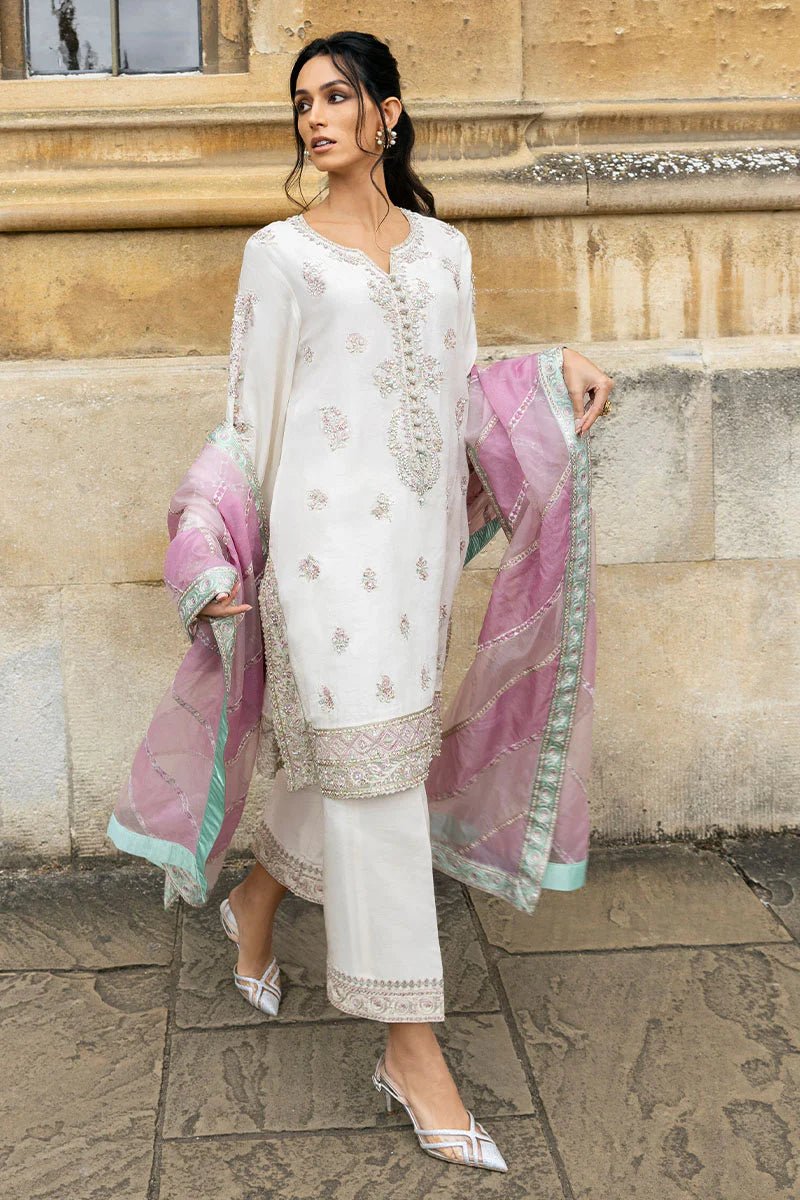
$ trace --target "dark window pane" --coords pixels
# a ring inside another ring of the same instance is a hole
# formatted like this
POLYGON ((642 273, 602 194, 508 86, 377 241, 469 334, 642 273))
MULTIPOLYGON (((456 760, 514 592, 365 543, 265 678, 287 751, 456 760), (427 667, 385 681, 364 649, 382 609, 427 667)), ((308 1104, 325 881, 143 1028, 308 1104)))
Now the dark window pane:
POLYGON ((200 42, 198 0, 119 0, 120 71, 129 73, 146 72, 168 72, 198 70, 200 66, 200 42))
POLYGON ((110 0, 27 0, 27 24, 29 63, 30 74, 54 74, 80 72, 107 72, 111 70, 111 19, 110 0))

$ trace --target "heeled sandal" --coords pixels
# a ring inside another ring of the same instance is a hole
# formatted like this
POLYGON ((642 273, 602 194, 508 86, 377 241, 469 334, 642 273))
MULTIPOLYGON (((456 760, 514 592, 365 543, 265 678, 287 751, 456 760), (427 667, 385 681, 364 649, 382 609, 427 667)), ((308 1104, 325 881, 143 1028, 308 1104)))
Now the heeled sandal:
POLYGON ((446 1162, 477 1167, 504 1172, 508 1170, 507 1164, 493 1139, 481 1124, 477 1123, 472 1112, 468 1110, 469 1124, 468 1129, 420 1129, 416 1116, 407 1099, 387 1074, 385 1068, 385 1056, 382 1052, 371 1079, 377 1091, 385 1093, 387 1112, 392 1112, 394 1103, 400 1104, 407 1112, 412 1122, 420 1147, 427 1153, 446 1162), (458 1148, 461 1153, 460 1159, 441 1152, 448 1148, 458 1148), (422 1139, 436 1138, 441 1140, 430 1142, 422 1139))
MULTIPOLYGON (((235 987, 249 1004, 263 1013, 273 1016, 277 1015, 281 998, 280 973, 276 958, 273 956, 260 978, 250 977, 241 974, 234 968, 233 975, 235 987)), ((239 948, 239 933, 237 923, 228 899, 221 901, 219 909, 221 921, 225 935, 239 948)))

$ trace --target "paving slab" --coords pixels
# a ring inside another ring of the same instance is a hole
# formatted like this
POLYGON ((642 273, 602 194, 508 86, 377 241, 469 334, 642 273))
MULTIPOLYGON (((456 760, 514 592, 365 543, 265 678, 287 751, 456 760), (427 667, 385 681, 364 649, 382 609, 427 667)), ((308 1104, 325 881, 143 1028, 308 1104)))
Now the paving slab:
POLYGON ((544 890, 533 914, 522 913, 501 900, 471 889, 475 906, 490 943, 510 952, 549 952, 555 950, 607 949, 675 944, 690 945, 782 941, 790 940, 790 935, 753 894, 739 874, 717 854, 683 845, 600 848, 591 851, 586 886, 571 893, 544 890))
POLYGON ((337 1200, 422 1200, 428 1196, 441 1200, 460 1200, 466 1194, 473 1200, 495 1197, 513 1200, 562 1200, 563 1192, 540 1127, 534 1117, 495 1119, 487 1127, 499 1145, 510 1168, 506 1174, 458 1167, 437 1161, 420 1150, 411 1129, 384 1128, 357 1133, 264 1136, 257 1139, 214 1139, 164 1143, 162 1158, 160 1200, 253 1200, 254 1196, 279 1197, 283 1200, 337 1200))
POLYGON ((800 1192, 800 947, 780 945, 504 957, 498 966, 576 1200, 627 1197, 660 1200, 795 1200, 800 1192))
POLYGON ((796 834, 784 834, 738 840, 728 839, 722 844, 753 885, 756 896, 778 915, 794 938, 800 940, 800 837, 796 834))
POLYGON ((0 875, 0 910, 4 914, 0 930, 0 970, 92 968, 168 964, 172 958, 177 909, 163 910, 163 873, 146 872, 137 867, 82 870, 73 869, 0 875))
MULTIPOLYGON (((325 985, 326 943, 322 907, 289 894, 280 906, 276 921, 274 949, 281 968, 283 993, 278 1018, 268 1018, 253 1009, 236 991, 231 978, 237 950, 223 934, 218 913, 219 902, 244 875, 247 870, 226 869, 205 907, 186 911, 183 928, 182 961, 175 1014, 179 1027, 250 1026, 277 1023, 349 1018, 327 1000, 325 985)), ((436 873, 436 896, 445 980, 446 1012, 497 1011, 499 1003, 488 973, 464 893, 458 882, 436 873)))
POLYGON ((0 976, 0 1033, 2 1037, 4 1086, 0 1091, 0 1194, 10 1200, 145 1200, 150 1175, 166 1023, 166 971, 136 969, 99 975, 30 973, 0 976))
MULTIPOLYGON (((208 1136, 289 1130, 355 1129, 381 1125, 386 1116, 381 1098, 371 1084, 371 1075, 385 1040, 385 1025, 370 1021, 346 1021, 201 1031, 177 1031, 172 1042, 164 1131, 166 1137, 208 1136)), ((437 1029, 444 1052, 465 1103, 482 1120, 498 1116, 533 1113, 529 1090, 505 1023, 499 1013, 452 1017, 437 1029)))

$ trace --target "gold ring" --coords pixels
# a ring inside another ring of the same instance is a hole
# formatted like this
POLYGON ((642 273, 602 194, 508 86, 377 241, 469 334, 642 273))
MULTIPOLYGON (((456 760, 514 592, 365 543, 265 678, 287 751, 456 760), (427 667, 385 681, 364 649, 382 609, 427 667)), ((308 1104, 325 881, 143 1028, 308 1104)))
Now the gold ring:
POLYGON ((603 407, 601 411, 601 415, 607 415, 611 409, 611 405, 610 398, 607 397, 603 407))

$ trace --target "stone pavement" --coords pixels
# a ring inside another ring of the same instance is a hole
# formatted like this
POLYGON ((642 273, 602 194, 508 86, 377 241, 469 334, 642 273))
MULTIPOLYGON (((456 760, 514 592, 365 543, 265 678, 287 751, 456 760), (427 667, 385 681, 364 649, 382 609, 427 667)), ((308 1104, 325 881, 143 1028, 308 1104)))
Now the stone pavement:
POLYGON ((235 993, 230 978, 235 952, 218 925, 217 904, 244 867, 227 869, 206 909, 162 910, 160 874, 129 865, 2 875, 0 1163, 0 1195, 18 1200, 399 1200, 500 1197, 519 1200, 798 1200, 800 1189, 800 837, 784 834, 697 848, 682 844, 593 849, 587 886, 575 894, 544 893, 536 914, 528 917, 437 874, 448 1018, 438 1029, 466 1103, 496 1138, 511 1167, 507 1176, 439 1163, 419 1151, 405 1114, 388 1116, 369 1079, 385 1032, 380 1024, 348 1018, 327 1003, 324 986, 324 938, 321 909, 291 896, 281 908, 275 943, 286 987, 278 1019, 261 1018, 235 993))

